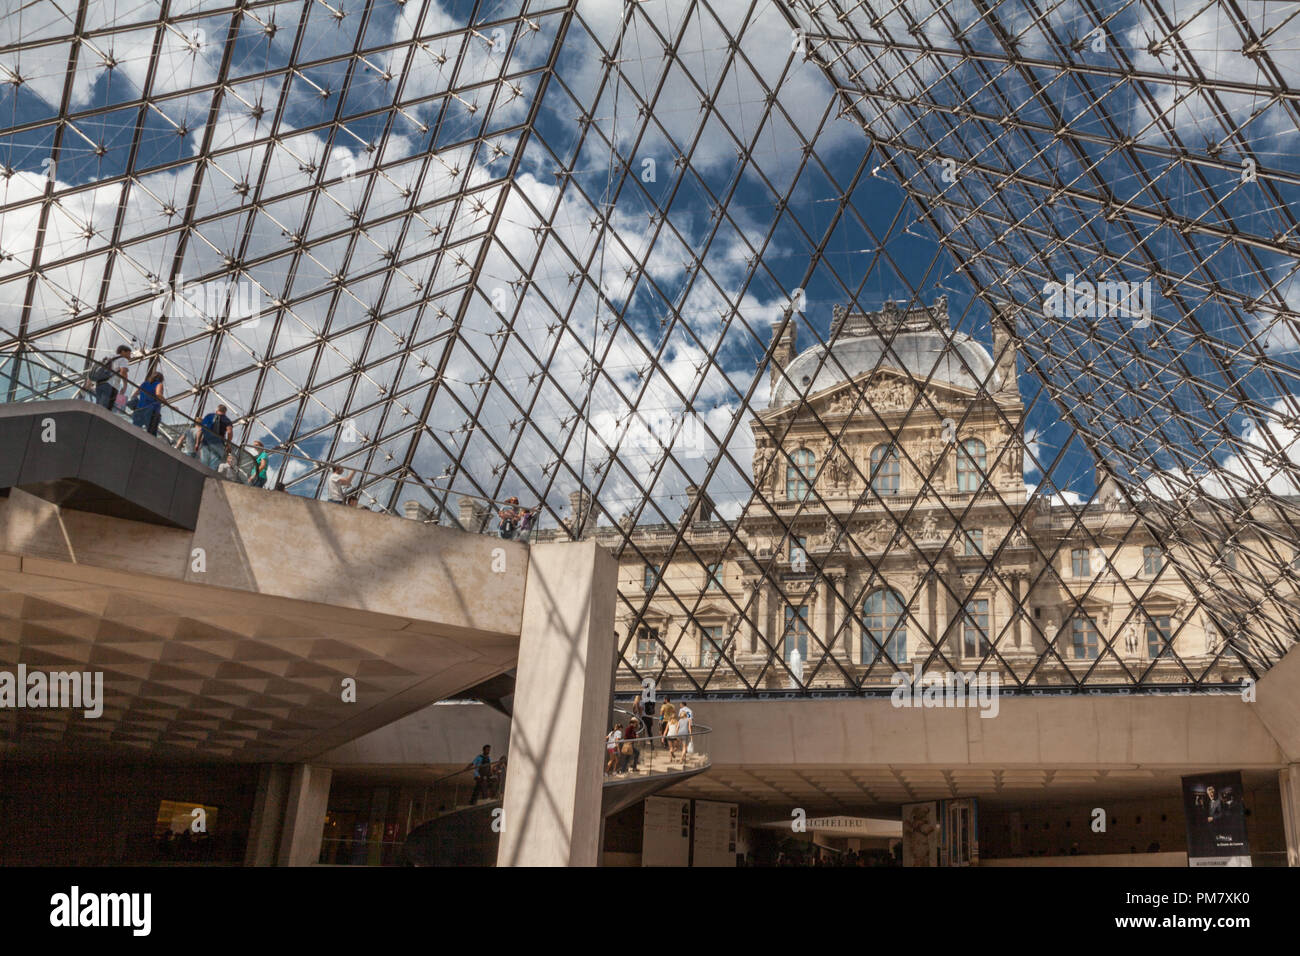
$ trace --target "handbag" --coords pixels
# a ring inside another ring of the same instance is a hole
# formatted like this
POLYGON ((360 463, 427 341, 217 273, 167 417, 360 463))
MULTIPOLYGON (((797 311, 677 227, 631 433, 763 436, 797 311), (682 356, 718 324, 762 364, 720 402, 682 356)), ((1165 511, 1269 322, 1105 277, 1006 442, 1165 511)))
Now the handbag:
POLYGON ((631 755, 634 751, 633 745, 629 742, 624 742, 622 745, 622 753, 626 755, 631 755))
POLYGON ((135 394, 127 401, 126 406, 128 410, 134 411, 138 409, 140 398, 140 393, 138 389, 135 394))

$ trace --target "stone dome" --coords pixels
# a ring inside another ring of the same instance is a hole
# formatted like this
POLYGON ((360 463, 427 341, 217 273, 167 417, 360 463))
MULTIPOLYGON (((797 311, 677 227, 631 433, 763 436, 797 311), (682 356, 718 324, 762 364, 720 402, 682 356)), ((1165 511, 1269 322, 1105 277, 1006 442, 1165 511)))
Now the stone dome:
POLYGON ((969 335, 949 330, 946 301, 943 297, 934 306, 902 311, 889 301, 881 312, 869 314, 849 314, 837 308, 831 332, 830 356, 823 358, 828 346, 818 345, 801 353, 786 366, 786 375, 777 381, 771 407, 783 406, 831 387, 837 383, 852 380, 878 367, 906 371, 919 385, 927 380, 937 384, 949 384, 968 390, 977 390, 983 382, 991 393, 1001 385, 990 373, 995 366, 987 349, 969 335), (885 346, 895 326, 901 326, 886 351, 885 346))

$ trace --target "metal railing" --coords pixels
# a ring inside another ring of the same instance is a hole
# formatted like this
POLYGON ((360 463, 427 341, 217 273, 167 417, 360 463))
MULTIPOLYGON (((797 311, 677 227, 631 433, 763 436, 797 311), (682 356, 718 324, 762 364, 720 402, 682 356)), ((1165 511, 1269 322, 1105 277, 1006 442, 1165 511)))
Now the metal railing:
MULTIPOLYGON (((0 403, 21 403, 41 401, 82 400, 97 403, 97 385, 90 376, 102 364, 80 352, 23 347, 0 350, 0 403)), ((534 513, 529 529, 520 528, 523 508, 510 503, 460 491, 433 488, 438 491, 479 502, 467 520, 453 518, 455 525, 466 531, 529 542, 536 538, 543 513, 540 506, 531 509, 534 513), (517 510, 513 534, 501 535, 501 512, 509 507, 517 510)), ((273 443, 258 450, 214 435, 221 443, 220 462, 233 455, 233 480, 249 484, 255 472, 257 454, 262 452, 279 459, 288 459, 327 469, 334 464, 273 443)), ((159 415, 158 438, 198 460, 198 441, 202 421, 177 407, 165 397, 156 399, 159 415)), ((121 416, 144 430, 149 421, 143 415, 138 423, 134 412, 126 406, 132 396, 138 396, 141 383, 128 374, 124 383, 116 374, 109 382, 118 393, 108 411, 121 416)), ((347 466, 350 476, 361 475, 387 481, 394 476, 347 466)), ((406 519, 405 512, 387 508, 374 501, 374 505, 363 509, 406 519)), ((363 492, 360 487, 348 487, 347 497, 363 492)), ((442 523, 436 513, 424 523, 442 523)), ((417 476, 411 476, 420 484, 426 483, 417 476)))
MULTIPOLYGON (((641 725, 637 738, 622 737, 612 752, 607 737, 605 742, 606 754, 605 771, 607 780, 642 778, 658 774, 679 773, 688 770, 701 769, 710 765, 708 738, 712 729, 691 718, 691 732, 669 735, 672 723, 663 721, 657 714, 653 719, 650 736, 646 734, 646 716, 635 714, 641 725), (631 746, 631 752, 626 752, 625 744, 631 746)), ((626 726, 633 713, 615 706, 616 722, 626 732, 626 726)))
MULTIPOLYGON (((74 352, 23 349, 18 351, 0 353, 0 402, 9 403, 67 400, 83 400, 97 404, 97 384, 90 377, 101 364, 74 352)), ((199 457, 197 442, 202 423, 172 405, 165 397, 155 398, 158 417, 157 438, 193 457, 199 457)), ((149 408, 141 412, 127 407, 132 396, 139 396, 141 383, 115 374, 108 382, 116 392, 111 406, 99 405, 111 413, 121 416, 144 431, 148 421, 149 408)), ((255 469, 255 455, 214 433, 208 433, 221 446, 216 455, 222 463, 231 456, 235 480, 248 483, 255 469)))
POLYGON ((486 773, 480 777, 478 768, 472 764, 435 779, 427 785, 427 789, 436 794, 442 805, 441 809, 429 815, 425 821, 444 814, 455 812, 477 804, 482 800, 491 801, 503 799, 508 756, 504 755, 488 764, 486 773))

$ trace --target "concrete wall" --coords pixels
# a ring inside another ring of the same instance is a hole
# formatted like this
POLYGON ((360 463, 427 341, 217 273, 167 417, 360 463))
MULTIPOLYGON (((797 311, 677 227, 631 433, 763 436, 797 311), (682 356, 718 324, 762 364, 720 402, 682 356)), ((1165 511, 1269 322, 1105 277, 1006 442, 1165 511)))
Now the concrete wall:
POLYGON ((1294 647, 1258 681, 1256 706, 1261 718, 1284 751, 1289 762, 1300 762, 1300 648, 1294 647))
POLYGON ((913 765, 1014 767, 1131 766, 1278 768, 1285 757, 1252 705, 1231 696, 1109 696, 1002 698, 997 718, 981 718, 977 709, 896 709, 887 698, 772 702, 754 701, 693 701, 697 721, 712 728, 709 744, 713 765, 913 765))
POLYGON ((506 754, 510 733, 510 718, 488 706, 476 703, 446 703, 433 705, 321 755, 314 763, 335 768, 417 765, 467 765, 485 744, 490 744, 495 757, 506 754))
POLYGON ((205 485, 195 533, 58 508, 44 500, 16 491, 0 502, 0 552, 77 566, 81 574, 96 568, 136 577, 147 576, 172 587, 182 582, 195 585, 194 593, 200 600, 238 602, 240 592, 327 606, 336 616, 354 610, 435 626, 447 633, 479 631, 514 637, 520 630, 528 553, 524 544, 406 520, 210 478, 205 485), (203 548, 205 571, 195 571, 195 548, 203 548), (224 599, 211 588, 231 591, 224 599))

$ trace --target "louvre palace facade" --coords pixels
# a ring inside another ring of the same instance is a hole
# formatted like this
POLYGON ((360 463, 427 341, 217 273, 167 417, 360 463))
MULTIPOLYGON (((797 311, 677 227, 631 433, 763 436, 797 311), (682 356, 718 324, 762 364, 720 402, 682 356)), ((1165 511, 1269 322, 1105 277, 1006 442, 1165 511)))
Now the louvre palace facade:
MULTIPOLYGON (((1138 517, 1140 508, 1098 476, 1096 493, 1086 505, 1034 491, 1024 478, 1027 446, 1014 345, 996 325, 992 354, 976 340, 950 328, 946 300, 904 311, 891 302, 874 314, 850 314, 837 307, 828 345, 798 351, 793 328, 773 344, 769 407, 752 419, 754 496, 734 523, 718 518, 713 502, 693 488, 681 523, 594 529, 597 539, 620 552, 619 691, 630 694, 646 680, 679 693, 776 689, 886 690, 896 671, 998 671, 1003 688, 1113 684, 1233 684, 1247 673, 1138 517)), ((1235 551, 1225 548, 1217 560, 1227 574, 1235 567, 1235 551)))

